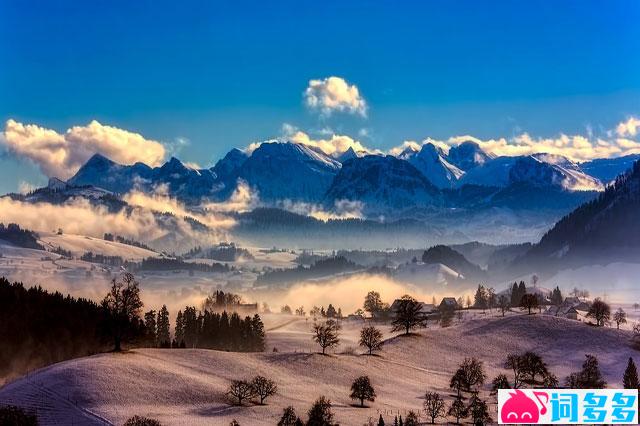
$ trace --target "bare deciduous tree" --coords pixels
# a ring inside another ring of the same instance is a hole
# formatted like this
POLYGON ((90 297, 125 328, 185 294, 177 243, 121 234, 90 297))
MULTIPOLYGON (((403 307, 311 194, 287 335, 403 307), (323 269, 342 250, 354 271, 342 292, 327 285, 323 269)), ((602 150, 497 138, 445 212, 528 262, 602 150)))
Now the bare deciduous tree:
POLYGON ((312 331, 313 331, 313 340, 321 346, 322 350, 322 354, 326 354, 326 349, 329 348, 338 346, 339 342, 339 327, 337 323, 333 320, 327 320, 325 323, 314 324, 312 331))
POLYGON ((383 337, 382 332, 378 329, 372 326, 367 326, 362 328, 360 335, 360 339, 359 343, 360 345, 368 348, 369 355, 372 355, 373 350, 380 350, 383 344, 383 337))
POLYGON ((264 406, 264 400, 268 397, 273 395, 277 393, 278 388, 274 381, 262 376, 256 376, 252 381, 252 385, 254 392, 260 399, 260 404, 264 406))
POLYGON ((431 424, 435 424, 435 419, 439 417, 445 417, 445 404, 443 398, 438 393, 434 392, 426 392, 425 397, 424 405, 424 409, 427 415, 431 420, 431 424))
POLYGON ((234 380, 230 385, 227 392, 228 397, 237 405, 242 405, 245 400, 252 398, 255 394, 254 388, 250 382, 243 380, 234 380))
POLYGON ((605 302, 598 298, 596 298, 589 309, 586 317, 591 317, 595 319, 597 326, 603 326, 610 321, 611 314, 611 310, 609 305, 605 302))
POLYGON ((351 387, 351 391, 350 398, 360 400, 360 406, 364 408, 364 402, 365 400, 373 402, 375 400, 376 394, 368 376, 363 376, 356 378, 351 387))
POLYGON ((131 321, 139 316, 143 304, 140 298, 139 284, 131 273, 125 273, 118 279, 113 278, 110 291, 102 301, 102 305, 109 314, 112 320, 114 343, 114 351, 121 351, 121 344, 126 326, 131 321))
POLYGON ((426 317, 422 314, 422 303, 408 295, 404 295, 401 299, 394 313, 395 317, 392 322, 393 327, 393 331, 404 331, 407 336, 411 330, 421 327, 426 327, 427 321, 426 317))

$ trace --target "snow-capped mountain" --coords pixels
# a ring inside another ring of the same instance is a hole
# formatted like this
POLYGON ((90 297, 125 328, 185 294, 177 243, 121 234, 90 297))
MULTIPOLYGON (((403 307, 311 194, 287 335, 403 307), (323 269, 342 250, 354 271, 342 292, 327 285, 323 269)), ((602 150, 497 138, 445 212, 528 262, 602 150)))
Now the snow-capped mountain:
POLYGON ((135 188, 150 192, 161 185, 166 185, 170 194, 186 202, 197 202, 200 198, 214 196, 218 189, 214 173, 207 169, 195 169, 184 165, 181 161, 174 157, 160 167, 152 168, 142 163, 137 163, 133 165, 120 165, 99 154, 98 153, 90 158, 67 183, 72 186, 92 186, 116 193, 126 193, 135 188))
POLYGON ((509 174, 509 183, 525 183, 532 184, 536 186, 554 186, 573 191, 580 190, 603 190, 603 185, 599 180, 588 175, 582 171, 578 165, 565 157, 557 155, 547 154, 535 154, 518 158, 510 169, 509 174))
POLYGON ((430 182, 413 166, 408 162, 392 156, 369 155, 364 157, 350 160, 344 163, 342 168, 333 181, 325 197, 325 204, 332 207, 337 201, 345 200, 361 202, 367 211, 372 213, 393 210, 399 211, 417 207, 426 207, 435 205, 440 203, 440 191, 430 182))
POLYGON ((600 190, 604 187, 600 181, 584 172, 579 165, 562 156, 547 154, 532 154, 534 155, 512 157, 502 156, 491 159, 480 164, 465 173, 458 182, 459 186, 469 184, 487 186, 506 187, 512 184, 529 184, 535 186, 550 186, 572 191, 581 190, 600 190))
POLYGON ((484 164, 488 162, 494 158, 494 156, 482 150, 482 148, 476 142, 470 141, 464 141, 457 145, 450 148, 447 157, 448 161, 459 168, 460 170, 467 171, 484 164))
POLYGON ((458 181, 458 186, 469 185, 504 187, 508 186, 510 182, 510 171, 516 161, 520 157, 514 157, 500 156, 483 163, 467 171, 458 181))
POLYGON ((219 160, 211 170, 213 171, 218 179, 228 179, 229 177, 236 176, 238 171, 247 159, 250 156, 245 152, 236 148, 232 148, 223 158, 219 160))
POLYGON ((633 165, 634 162, 640 160, 640 154, 632 154, 626 156, 615 158, 609 158, 597 159, 586 162, 580 164, 580 168, 586 173, 595 178, 599 179, 602 183, 607 184, 611 182, 619 175, 630 169, 633 165))
POLYGON ((420 151, 413 151, 412 153, 404 152, 404 158, 415 167, 433 184, 439 188, 450 188, 454 187, 459 179, 464 175, 463 171, 449 162, 446 155, 443 150, 429 143, 423 145, 420 151))
POLYGON ((261 200, 271 201, 287 199, 298 201, 316 201, 320 200, 331 184, 335 176, 341 168, 341 163, 334 159, 305 145, 291 142, 273 141, 262 143, 241 166, 238 171, 238 177, 248 183, 252 188, 257 189, 261 200))

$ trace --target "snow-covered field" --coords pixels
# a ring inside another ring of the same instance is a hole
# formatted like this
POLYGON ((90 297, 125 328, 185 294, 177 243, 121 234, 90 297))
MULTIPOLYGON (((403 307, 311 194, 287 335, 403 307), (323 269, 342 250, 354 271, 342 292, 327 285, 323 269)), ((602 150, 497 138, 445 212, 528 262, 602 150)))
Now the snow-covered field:
MULTIPOLYGON (((138 349, 124 354, 104 354, 60 363, 35 372, 0 389, 0 402, 19 404, 38 409, 44 424, 89 424, 100 424, 104 420, 118 425, 134 414, 152 416, 164 424, 189 425, 209 424, 226 426, 234 417, 242 425, 275 425, 284 407, 291 405, 304 417, 313 400, 323 394, 331 399, 337 419, 342 425, 362 425, 370 418, 377 420, 381 412, 388 422, 395 414, 422 409, 422 394, 429 390, 439 391, 451 400, 448 382, 457 365, 467 356, 475 356, 484 362, 489 381, 499 373, 510 374, 501 367, 507 353, 531 350, 538 351, 549 365, 550 370, 562 380, 571 372, 579 369, 587 353, 596 354, 610 387, 619 387, 628 357, 639 355, 630 345, 630 332, 611 329, 597 329, 578 322, 548 316, 515 314, 500 319, 495 312, 484 315, 476 313, 446 329, 433 325, 414 336, 394 336, 385 329, 386 344, 378 356, 361 355, 360 348, 353 353, 361 323, 343 321, 343 343, 329 357, 317 354, 309 332, 312 321, 291 316, 270 315, 265 318, 268 340, 266 353, 248 354, 201 350, 138 349), (230 406, 224 394, 231 379, 251 378, 256 373, 274 378, 280 391, 263 406, 249 404, 243 407, 230 406), (367 408, 355 408, 348 396, 351 382, 360 375, 369 375, 379 397, 367 408)), ((482 393, 484 398, 493 401, 485 384, 482 393)))

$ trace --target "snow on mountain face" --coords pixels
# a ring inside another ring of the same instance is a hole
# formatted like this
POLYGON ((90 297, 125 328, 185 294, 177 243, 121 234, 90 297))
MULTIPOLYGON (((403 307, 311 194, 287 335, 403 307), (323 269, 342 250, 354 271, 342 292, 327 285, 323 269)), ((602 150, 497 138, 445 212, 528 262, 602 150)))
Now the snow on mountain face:
POLYGON ((236 148, 232 148, 221 160, 219 160, 211 170, 215 173, 217 178, 223 180, 235 176, 240 167, 242 166, 248 157, 246 153, 236 148))
POLYGON ((331 184, 335 176, 341 168, 341 164, 337 161, 304 145, 290 142, 275 142, 263 142, 243 164, 239 169, 238 177, 244 180, 253 188, 257 189, 262 200, 270 201, 287 199, 299 201, 319 201, 331 184))
POLYGON ((408 156, 407 161, 415 167, 433 184, 439 188, 450 188, 454 187, 456 183, 464 174, 464 172, 446 160, 446 154, 439 148, 430 143, 423 145, 420 151, 412 155, 408 156))
POLYGON ((198 170, 187 167, 176 158, 172 158, 166 163, 160 167, 152 168, 142 163, 137 163, 133 165, 120 165, 101 155, 97 154, 90 158, 67 183, 73 186, 82 186, 89 185, 117 193, 126 193, 135 188, 150 191, 160 185, 167 185, 170 193, 183 201, 196 202, 203 197, 214 195, 217 189, 215 182, 215 174, 210 170, 198 170))
POLYGON ((464 141, 458 145, 450 148, 448 155, 448 161, 463 171, 467 171, 472 169, 489 161, 494 158, 491 154, 485 153, 476 142, 470 141, 464 141))
POLYGON ((500 156, 477 166, 467 171, 459 180, 458 187, 466 184, 475 185, 487 186, 506 187, 510 182, 509 174, 511 169, 516 161, 518 157, 512 157, 500 156))
POLYGON ((586 162, 580 164, 580 168, 589 175, 594 177, 606 184, 611 182, 619 175, 630 169, 635 161, 640 160, 640 154, 633 154, 616 158, 609 158, 597 159, 586 162))
POLYGON ((584 173, 577 164, 562 156, 547 154, 535 154, 529 156, 518 158, 510 170, 509 175, 510 183, 520 183, 524 182, 540 186, 554 186, 573 191, 580 190, 602 190, 603 186, 601 182, 594 178, 584 173))
POLYGON ((566 190, 602 190, 601 182, 587 174, 575 163, 562 156, 547 154, 535 154, 530 156, 508 157, 498 157, 485 162, 468 171, 459 181, 459 185, 470 184, 489 186, 505 187, 511 184, 520 184, 525 183, 537 186, 548 186, 559 187, 566 190))
POLYGON ((137 163, 130 166, 126 166, 118 164, 99 154, 94 154, 67 183, 73 186, 81 186, 90 185, 105 189, 113 192, 122 193, 130 191, 136 182, 142 182, 147 181, 151 178, 153 171, 150 167, 142 163, 137 163))
POLYGON ((359 201, 363 203, 369 212, 383 212, 387 210, 402 210, 417 207, 426 207, 439 203, 439 191, 416 168, 406 161, 390 156, 383 156, 369 155, 364 157, 347 161, 335 178, 325 197, 325 205, 332 206, 339 200, 359 201))

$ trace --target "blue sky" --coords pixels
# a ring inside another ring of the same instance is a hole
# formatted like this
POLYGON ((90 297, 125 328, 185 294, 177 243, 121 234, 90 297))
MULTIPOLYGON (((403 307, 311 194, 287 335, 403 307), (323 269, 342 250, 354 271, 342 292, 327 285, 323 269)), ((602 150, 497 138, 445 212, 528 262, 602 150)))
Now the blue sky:
MULTIPOLYGON (((468 134, 481 138, 509 137, 524 131, 539 137, 606 131, 627 118, 640 115, 640 1, 490 1, 422 1, 228 2, 92 1, 86 2, 0 1, 0 119, 34 124, 61 132, 72 126, 85 126, 93 119, 173 146, 180 137, 190 141, 178 153, 179 158, 208 166, 232 147, 280 135, 286 122, 311 134, 325 128, 357 138, 370 147, 386 150, 409 139, 440 138, 468 134), (339 111, 327 117, 306 107, 303 94, 311 79, 321 79, 336 75, 357 86, 368 107, 366 117, 339 111)), ((6 153, 0 159, 0 192, 15 190, 19 182, 43 182, 42 174, 28 161, 6 153)))

